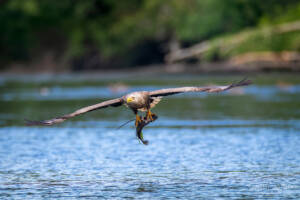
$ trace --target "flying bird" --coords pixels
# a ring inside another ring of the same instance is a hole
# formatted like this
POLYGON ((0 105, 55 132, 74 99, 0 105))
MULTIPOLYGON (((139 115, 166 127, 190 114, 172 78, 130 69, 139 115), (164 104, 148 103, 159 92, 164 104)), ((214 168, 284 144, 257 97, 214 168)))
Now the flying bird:
POLYGON ((196 87, 183 87, 162 89, 153 91, 139 91, 130 93, 119 98, 113 99, 106 101, 93 105, 76 110, 75 112, 58 117, 49 120, 39 121, 35 121, 27 120, 27 125, 51 125, 63 122, 68 119, 85 113, 104 108, 111 107, 118 107, 122 105, 126 106, 132 110, 136 117, 135 121, 135 125, 138 129, 140 124, 144 122, 143 119, 144 119, 148 122, 154 121, 158 117, 150 111, 154 107, 160 102, 161 98, 166 96, 189 92, 201 92, 216 93, 224 91, 231 89, 235 87, 244 86, 251 84, 251 80, 244 79, 239 82, 224 86, 218 86, 196 87), (138 111, 146 112, 145 117, 141 118, 138 114, 138 111))

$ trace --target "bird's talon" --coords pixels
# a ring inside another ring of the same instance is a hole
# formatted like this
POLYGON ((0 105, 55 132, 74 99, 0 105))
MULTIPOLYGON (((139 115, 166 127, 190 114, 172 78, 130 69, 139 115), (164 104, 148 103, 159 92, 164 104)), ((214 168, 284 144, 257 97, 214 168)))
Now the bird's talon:
POLYGON ((136 115, 135 127, 136 126, 137 128, 142 121, 139 115, 136 115))
POLYGON ((136 121, 135 124, 136 127, 138 127, 140 123, 139 121, 136 121))
POLYGON ((147 113, 146 118, 148 121, 150 119, 151 122, 154 121, 153 117, 151 117, 156 115, 149 110, 147 113))

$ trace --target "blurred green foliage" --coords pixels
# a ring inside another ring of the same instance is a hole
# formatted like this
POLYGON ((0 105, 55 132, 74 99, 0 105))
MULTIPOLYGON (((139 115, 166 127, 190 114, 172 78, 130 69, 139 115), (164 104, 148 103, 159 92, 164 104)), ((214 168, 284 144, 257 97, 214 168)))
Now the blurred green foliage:
MULTIPOLYGON (((58 1, 48 0, 5 0, 0 2, 0 55, 1 63, 0 68, 13 61, 23 61, 35 59, 43 52, 50 50, 54 51, 58 57, 79 62, 78 58, 89 59, 95 55, 100 62, 96 62, 99 67, 103 65, 116 66, 120 64, 129 65, 149 64, 163 61, 163 57, 168 50, 168 43, 175 38, 183 46, 188 46, 204 40, 240 31, 247 27, 261 26, 297 20, 300 18, 300 4, 298 0, 187 0, 171 0, 167 1, 153 0, 133 0, 129 1, 97 0, 62 0, 58 1)), ((282 49, 280 46, 275 49, 282 49)))

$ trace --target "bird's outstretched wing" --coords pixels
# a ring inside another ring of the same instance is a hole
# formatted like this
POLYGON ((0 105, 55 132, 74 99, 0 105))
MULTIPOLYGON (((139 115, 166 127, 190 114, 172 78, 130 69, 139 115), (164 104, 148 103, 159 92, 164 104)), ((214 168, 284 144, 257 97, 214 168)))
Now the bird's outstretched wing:
POLYGON ((207 92, 211 93, 216 92, 220 92, 228 90, 235 87, 244 86, 248 85, 252 83, 252 81, 245 78, 245 79, 242 80, 236 83, 233 83, 229 85, 223 86, 217 86, 199 87, 187 87, 171 88, 156 90, 149 93, 151 97, 159 97, 177 94, 179 93, 190 92, 207 92))
POLYGON ((40 121, 36 121, 26 120, 26 124, 29 125, 50 125, 48 126, 58 123, 60 123, 68 119, 84 113, 86 113, 95 110, 108 107, 110 106, 115 107, 119 106, 123 104, 123 102, 122 98, 116 98, 118 99, 114 99, 106 101, 93 105, 79 109, 72 113, 68 114, 48 120, 40 121))

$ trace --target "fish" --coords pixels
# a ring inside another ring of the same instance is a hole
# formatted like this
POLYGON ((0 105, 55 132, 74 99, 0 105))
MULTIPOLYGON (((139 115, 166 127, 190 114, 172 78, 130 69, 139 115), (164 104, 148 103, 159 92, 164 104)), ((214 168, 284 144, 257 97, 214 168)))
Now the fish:
POLYGON ((146 118, 148 117, 144 116, 146 117, 141 117, 141 121, 138 124, 136 128, 136 135, 139 141, 143 143, 144 145, 148 145, 149 143, 149 141, 148 140, 144 140, 143 136, 143 132, 142 131, 144 127, 153 122, 158 118, 158 116, 152 113, 152 120, 146 118))

